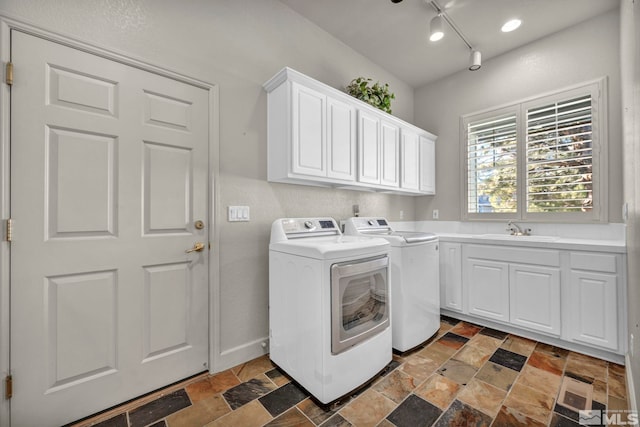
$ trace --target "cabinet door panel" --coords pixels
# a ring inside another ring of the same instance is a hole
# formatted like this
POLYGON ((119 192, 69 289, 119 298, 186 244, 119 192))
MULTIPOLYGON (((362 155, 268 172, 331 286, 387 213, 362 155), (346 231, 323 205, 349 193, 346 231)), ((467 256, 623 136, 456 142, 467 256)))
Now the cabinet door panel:
POLYGON ((359 167, 358 180, 361 182, 376 184, 380 184, 380 170, 379 129, 379 121, 377 117, 361 110, 358 113, 358 137, 359 159, 359 167))
POLYGON ((323 94, 293 83, 292 88, 293 103, 292 114, 292 130, 293 134, 292 147, 292 169, 294 173, 315 176, 326 176, 325 145, 326 98, 323 94))
POLYGON ((615 275, 609 274, 572 270, 571 275, 571 301, 565 306, 573 312, 571 318, 570 337, 574 340, 614 350, 618 350, 618 322, 616 300, 617 302, 617 283, 615 275))
POLYGON ((465 261, 465 270, 464 274, 466 283, 468 313, 486 318, 505 322, 509 322, 509 267, 507 263, 467 258, 465 261))
POLYGON ((510 267, 510 319, 511 323, 533 330, 556 336, 560 336, 560 275, 558 269, 526 265, 512 265, 510 267))
POLYGON ((380 182, 382 185, 398 187, 399 185, 399 128, 392 124, 381 120, 381 158, 382 162, 381 169, 381 180, 380 182))
POLYGON ((447 243, 445 242, 440 244, 440 262, 441 306, 444 308, 461 312, 463 310, 462 299, 462 274, 461 251, 461 244, 457 243, 447 243))
POLYGON ((355 109, 347 104, 327 97, 327 151, 328 165, 327 176, 333 178, 341 179, 351 181, 355 181, 355 168, 356 128, 355 109))
POLYGON ((403 189, 415 190, 419 190, 420 178, 420 174, 419 139, 417 134, 408 130, 402 129, 401 134, 401 180, 400 184, 403 189))
POLYGON ((435 141, 424 137, 420 135, 420 191, 429 194, 435 194, 436 190, 436 176, 435 141))

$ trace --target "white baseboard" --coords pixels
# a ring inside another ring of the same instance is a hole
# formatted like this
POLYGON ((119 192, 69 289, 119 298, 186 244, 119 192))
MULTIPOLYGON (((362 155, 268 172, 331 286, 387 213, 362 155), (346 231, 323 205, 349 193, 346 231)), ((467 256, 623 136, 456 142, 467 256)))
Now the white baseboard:
POLYGON ((631 364, 628 352, 625 357, 625 364, 626 368, 625 371, 626 375, 627 393, 629 408, 632 411, 638 412, 638 404, 635 393, 635 389, 632 370, 631 369, 631 364))
POLYGON ((221 372, 261 356, 269 352, 268 345, 269 340, 267 336, 256 340, 221 352, 216 361, 216 366, 212 366, 211 373, 221 372), (266 343, 266 346, 262 345, 266 343))

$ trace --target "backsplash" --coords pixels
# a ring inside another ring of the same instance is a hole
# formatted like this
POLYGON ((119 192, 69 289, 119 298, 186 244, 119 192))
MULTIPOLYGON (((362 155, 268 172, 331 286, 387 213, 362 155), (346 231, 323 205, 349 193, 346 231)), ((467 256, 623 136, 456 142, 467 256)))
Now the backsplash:
MULTIPOLYGON (((596 224, 545 223, 515 222, 519 225, 526 228, 531 228, 531 234, 535 235, 556 236, 563 238, 616 241, 626 241, 626 225, 622 223, 596 224)), ((470 221, 466 222, 454 221, 405 221, 391 222, 391 226, 396 230, 433 232, 439 234, 507 234, 507 220, 503 222, 479 222, 470 221)))

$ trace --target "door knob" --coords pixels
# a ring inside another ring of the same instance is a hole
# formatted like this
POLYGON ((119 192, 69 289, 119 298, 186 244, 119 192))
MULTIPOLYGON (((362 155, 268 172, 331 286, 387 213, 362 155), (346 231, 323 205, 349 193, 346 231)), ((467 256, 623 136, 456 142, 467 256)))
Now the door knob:
POLYGON ((187 253, 196 252, 200 252, 204 249, 205 245, 204 243, 200 242, 196 242, 192 248, 185 251, 187 253))

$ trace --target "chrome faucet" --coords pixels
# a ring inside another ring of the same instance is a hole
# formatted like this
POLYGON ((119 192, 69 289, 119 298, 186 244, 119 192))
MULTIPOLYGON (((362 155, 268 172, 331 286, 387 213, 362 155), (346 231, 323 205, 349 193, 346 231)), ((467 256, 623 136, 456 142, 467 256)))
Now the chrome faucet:
POLYGON ((518 236, 527 236, 531 234, 531 229, 529 228, 522 229, 518 224, 512 221, 509 221, 506 229, 511 235, 518 236))

